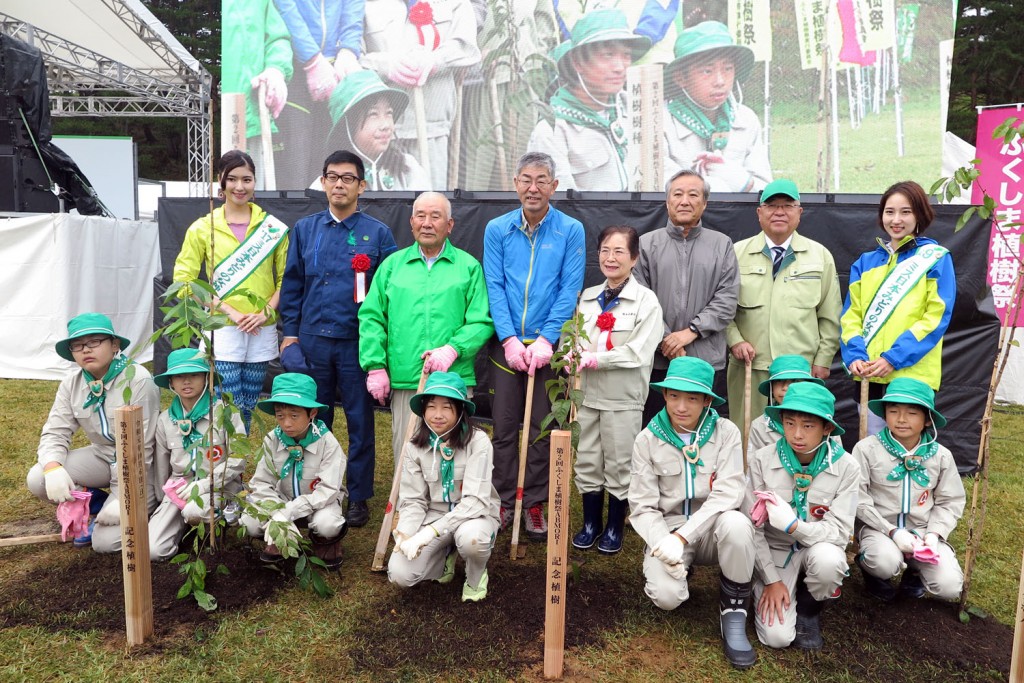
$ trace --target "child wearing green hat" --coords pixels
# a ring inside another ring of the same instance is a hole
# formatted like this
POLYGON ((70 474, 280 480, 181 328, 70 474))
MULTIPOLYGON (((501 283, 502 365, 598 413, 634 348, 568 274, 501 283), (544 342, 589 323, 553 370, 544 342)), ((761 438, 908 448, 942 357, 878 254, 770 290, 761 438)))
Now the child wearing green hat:
MULTIPOLYGON (((769 405, 781 404, 790 385, 795 382, 808 381, 824 386, 824 381, 812 375, 810 363, 800 355, 783 355, 775 358, 769 367, 768 378, 760 383, 758 387, 759 393, 768 398, 769 405)), ((783 430, 781 425, 766 412, 751 422, 748 437, 748 453, 752 453, 766 446, 773 445, 782 438, 783 430)))
POLYGON ((435 372, 429 375, 423 392, 410 397, 410 409, 422 419, 410 442, 406 444, 401 464, 404 468, 397 511, 399 522, 394 531, 395 547, 388 564, 389 581, 405 588, 429 579, 448 584, 454 576, 456 550, 466 563, 466 578, 462 594, 462 601, 480 601, 487 595, 488 577, 486 566, 499 525, 500 498, 492 483, 493 449, 487 434, 473 424, 474 404, 468 397, 466 384, 456 372, 435 372))
POLYGON ((749 463, 749 500, 757 498, 750 511, 759 528, 755 536, 758 565, 753 590, 757 604, 755 625, 760 641, 772 648, 794 647, 810 650, 820 649, 823 644, 820 627, 820 614, 825 600, 838 597, 848 569, 845 551, 853 530, 860 476, 858 464, 844 452, 840 441, 828 437, 845 433, 834 419, 835 398, 825 387, 807 381, 790 385, 781 404, 766 408, 766 413, 783 428, 784 438, 755 452, 749 463))
POLYGON ((707 361, 686 355, 671 360, 664 380, 650 385, 664 393, 666 405, 634 440, 629 496, 631 526, 646 542, 643 564, 646 594, 661 610, 673 610, 690 597, 686 578, 690 564, 720 565, 720 616, 724 653, 734 667, 744 669, 754 665, 757 655, 746 636, 746 621, 754 562, 754 526, 740 510, 745 490, 740 431, 731 421, 719 417, 714 408, 726 402, 712 391, 714 369, 707 361))
POLYGON ((342 504, 347 493, 343 481, 348 459, 337 440, 322 421, 316 419, 318 411, 327 408, 316 401, 316 384, 309 376, 297 373, 283 373, 274 379, 271 397, 257 403, 259 409, 275 417, 278 426, 264 438, 262 452, 249 486, 248 502, 255 505, 270 501, 284 506, 272 513, 270 521, 263 523, 249 513, 243 513, 241 521, 250 537, 264 537, 267 546, 260 557, 264 562, 273 563, 283 558, 275 543, 282 538, 278 533, 300 536, 296 522, 303 521, 308 525, 314 553, 333 571, 340 567, 342 560, 340 542, 346 530, 342 504))
POLYGON ((128 405, 140 405, 143 409, 143 447, 148 479, 146 488, 148 510, 152 511, 158 502, 152 475, 154 435, 160 410, 159 392, 149 372, 123 352, 130 344, 128 339, 115 333, 110 319, 101 313, 84 313, 68 321, 68 337, 55 343, 58 355, 77 364, 79 369, 61 382, 39 441, 37 462, 27 474, 27 486, 35 496, 56 504, 73 499, 71 491, 76 488, 91 490, 96 504, 102 496, 100 489, 110 487, 110 493, 102 507, 93 506, 89 533, 75 539, 75 546, 82 547, 91 544, 95 551, 103 553, 119 552, 121 547, 120 514, 115 442, 115 409, 128 405), (90 444, 80 448, 71 449, 72 436, 80 429, 90 444), (129 399, 125 400, 126 389, 130 391, 129 399))
POLYGON ((899 593, 907 597, 921 597, 925 591, 941 599, 956 600, 962 590, 963 574, 952 548, 946 540, 955 528, 965 508, 966 494, 951 451, 937 442, 937 429, 946 426, 946 419, 934 408, 934 392, 926 383, 912 378, 898 377, 890 383, 883 398, 868 402, 869 410, 885 420, 886 427, 856 444, 853 451, 862 473, 857 514, 857 537, 860 549, 856 559, 862 571, 868 593, 887 602, 897 596, 890 580, 903 571, 899 593))
MULTIPOLYGON (((195 526, 208 520, 211 495, 209 474, 213 468, 215 492, 212 497, 216 508, 221 509, 224 499, 231 497, 242 489, 241 477, 245 468, 245 458, 224 457, 224 446, 229 436, 224 429, 216 429, 211 438, 206 439, 210 428, 210 393, 207 384, 210 374, 210 367, 203 353, 194 348, 183 348, 170 352, 166 372, 153 378, 156 385, 171 390, 175 395, 169 408, 160 414, 155 438, 154 473, 156 482, 164 482, 157 494, 162 500, 149 522, 150 556, 153 561, 166 561, 176 554, 187 526, 195 526), (195 494, 202 502, 201 507, 192 499, 195 494)), ((240 414, 236 412, 231 416, 235 434, 245 434, 245 429, 240 414)), ((218 399, 213 402, 215 417, 225 409, 223 402, 218 399)))

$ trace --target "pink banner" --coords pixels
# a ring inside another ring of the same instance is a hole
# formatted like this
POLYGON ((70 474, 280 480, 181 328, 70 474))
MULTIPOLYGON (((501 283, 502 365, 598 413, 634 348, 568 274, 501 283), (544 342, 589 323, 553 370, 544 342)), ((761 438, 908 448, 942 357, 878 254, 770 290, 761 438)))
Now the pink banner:
POLYGON ((983 202, 983 192, 994 198, 997 206, 998 222, 993 223, 990 242, 988 278, 997 312, 1004 325, 1024 326, 1024 315, 1018 310, 1015 321, 1007 321, 1004 314, 1013 297, 1014 282, 1022 254, 1021 239, 1024 227, 1009 224, 1020 222, 1024 205, 1024 141, 1018 139, 1008 145, 992 138, 992 131, 1009 118, 1013 117, 1024 118, 1021 104, 982 109, 978 117, 976 156, 979 160, 980 177, 973 190, 972 201, 975 205, 983 202))

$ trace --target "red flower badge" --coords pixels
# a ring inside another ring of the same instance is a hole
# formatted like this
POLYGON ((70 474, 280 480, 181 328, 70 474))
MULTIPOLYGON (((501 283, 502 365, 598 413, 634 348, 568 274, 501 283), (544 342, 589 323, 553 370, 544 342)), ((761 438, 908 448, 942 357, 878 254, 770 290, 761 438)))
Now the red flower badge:
POLYGON ((356 254, 351 261, 351 268, 357 273, 363 273, 368 272, 371 266, 371 262, 369 256, 365 254, 356 254))
POLYGON ((598 317, 596 323, 597 327, 600 331, 597 346, 598 349, 612 350, 613 346, 610 334, 614 327, 616 321, 614 315, 610 312, 603 312, 598 317))
POLYGON ((367 290, 366 274, 369 270, 371 266, 371 259, 365 254, 356 254, 351 261, 351 266, 354 272, 354 302, 359 303, 364 301, 366 296, 367 290))
POLYGON ((432 50, 438 49, 440 41, 439 33, 435 24, 431 5, 427 2, 422 0, 410 6, 408 13, 408 20, 412 25, 416 27, 419 39, 419 42, 422 46, 427 44, 424 27, 430 27, 433 37, 433 43, 432 50))

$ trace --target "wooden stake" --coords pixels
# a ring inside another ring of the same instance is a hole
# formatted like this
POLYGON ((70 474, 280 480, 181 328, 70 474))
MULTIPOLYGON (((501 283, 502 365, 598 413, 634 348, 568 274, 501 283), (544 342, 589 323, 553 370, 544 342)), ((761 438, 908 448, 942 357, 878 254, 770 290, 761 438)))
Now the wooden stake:
POLYGON ((488 79, 488 89, 491 112, 494 122, 494 136, 495 152, 497 156, 501 185, 500 189, 504 191, 512 190, 507 160, 504 136, 504 128, 496 80, 492 74, 488 79))
POLYGON ((1010 674, 1009 679, 1010 683, 1024 683, 1024 622, 1024 586, 1024 555, 1022 555, 1022 565, 1020 578, 1012 652, 1010 674))
POLYGON ((413 88, 413 96, 414 112, 416 119, 416 129, 419 159, 418 160, 423 168, 428 178, 432 178, 430 164, 425 107, 422 87, 417 86, 413 88))
POLYGON ((461 130, 463 123, 463 84, 465 72, 461 69, 455 79, 456 92, 455 113, 449 140, 448 155, 448 185, 447 190, 454 190, 458 188, 461 156, 461 130))
POLYGON ((535 377, 530 374, 527 385, 522 433, 520 441, 519 464, 515 506, 514 511, 512 537, 510 552, 510 559, 515 560, 525 556, 525 546, 520 556, 519 539, 522 514, 523 495, 531 419, 535 377))
POLYGON ((860 395, 859 430, 859 440, 863 440, 867 437, 868 427, 868 413, 869 387, 870 383, 867 378, 861 378, 860 395))
POLYGON ((125 601, 126 634, 129 646, 142 644, 153 632, 152 584, 149 545, 146 482, 147 474, 144 461, 143 408, 139 404, 116 408, 117 429, 116 436, 117 462, 120 469, 119 486, 122 547, 122 561, 125 601))
POLYGON ((742 431, 742 436, 743 472, 746 473, 748 466, 748 444, 750 431, 751 419, 752 389, 752 364, 749 360, 745 362, 745 375, 744 408, 742 431))
POLYGON ((263 160, 264 190, 276 190, 276 174, 274 162, 271 124, 269 111, 265 102, 266 92, 266 84, 261 81, 258 91, 258 100, 262 156, 263 160))
POLYGON ((556 430, 551 432, 550 447, 549 508, 549 530, 548 534, 544 642, 544 678, 549 679, 561 679, 563 672, 565 629, 565 612, 567 596, 566 586, 569 572, 568 551, 569 507, 571 463, 571 432, 567 430, 556 430))
POLYGON ((50 534, 26 536, 18 537, 0 538, 0 547, 10 547, 22 545, 55 542, 61 542, 61 534, 60 533, 50 534))
MULTIPOLYGON (((410 441, 419 422, 420 418, 412 414, 407 427, 402 452, 396 463, 390 493, 378 537, 371 566, 371 571, 380 572, 385 570, 384 560, 391 537, 400 487, 402 472, 404 467, 405 445, 410 441)), ((422 371, 417 393, 422 393, 429 373, 422 371)))

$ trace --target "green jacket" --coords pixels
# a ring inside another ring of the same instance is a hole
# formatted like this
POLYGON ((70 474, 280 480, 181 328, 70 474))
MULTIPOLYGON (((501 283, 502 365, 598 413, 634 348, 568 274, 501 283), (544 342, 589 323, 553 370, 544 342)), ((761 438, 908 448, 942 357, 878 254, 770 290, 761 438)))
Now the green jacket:
POLYGON ((745 340, 754 346, 756 355, 752 365, 754 370, 767 370, 774 357, 785 354, 800 354, 814 365, 829 367, 839 347, 839 318, 841 303, 839 283, 833 257, 824 246, 795 232, 776 278, 772 278, 772 264, 763 233, 759 233, 734 245, 739 266, 740 280, 738 304, 734 321, 726 328, 726 341, 730 348, 745 340))
POLYGON ((366 298, 359 310, 359 362, 364 371, 386 368, 393 389, 417 389, 423 366, 422 353, 448 344, 458 352, 458 358, 449 370, 459 374, 469 386, 475 386, 474 360, 478 351, 494 333, 482 267, 475 257, 447 242, 429 271, 417 243, 386 258, 377 270, 366 298))

